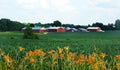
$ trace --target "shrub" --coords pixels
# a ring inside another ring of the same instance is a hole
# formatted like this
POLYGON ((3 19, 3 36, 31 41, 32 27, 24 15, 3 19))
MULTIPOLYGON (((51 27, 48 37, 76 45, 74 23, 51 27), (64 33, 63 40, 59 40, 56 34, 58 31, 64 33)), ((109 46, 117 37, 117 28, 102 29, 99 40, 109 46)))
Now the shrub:
POLYGON ((30 26, 26 26, 26 29, 23 36, 23 39, 39 39, 38 35, 33 32, 31 27, 30 26))

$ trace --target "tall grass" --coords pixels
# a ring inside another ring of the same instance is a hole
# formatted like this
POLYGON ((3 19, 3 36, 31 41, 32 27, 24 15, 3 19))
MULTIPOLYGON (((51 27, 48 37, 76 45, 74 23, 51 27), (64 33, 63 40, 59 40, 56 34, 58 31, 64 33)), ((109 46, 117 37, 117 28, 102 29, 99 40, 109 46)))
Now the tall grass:
POLYGON ((57 49, 57 47, 62 47, 67 45, 70 46, 71 50, 69 51, 76 52, 81 53, 81 52, 85 54, 91 53, 92 51, 93 46, 96 45, 96 47, 97 47, 102 51, 100 52, 105 52, 106 54, 114 56, 118 54, 120 54, 120 31, 106 31, 108 32, 101 33, 95 32, 91 33, 77 32, 69 33, 71 32, 61 33, 52 33, 42 34, 38 34, 40 39, 41 40, 32 40, 26 39, 24 40, 22 39, 23 33, 19 32, 0 32, 0 48, 1 48, 7 53, 14 53, 9 50, 12 50, 14 47, 14 49, 18 48, 19 45, 24 46, 26 49, 27 47, 28 52, 31 48, 32 50, 40 48, 44 50, 44 51, 48 51, 50 49, 57 49))

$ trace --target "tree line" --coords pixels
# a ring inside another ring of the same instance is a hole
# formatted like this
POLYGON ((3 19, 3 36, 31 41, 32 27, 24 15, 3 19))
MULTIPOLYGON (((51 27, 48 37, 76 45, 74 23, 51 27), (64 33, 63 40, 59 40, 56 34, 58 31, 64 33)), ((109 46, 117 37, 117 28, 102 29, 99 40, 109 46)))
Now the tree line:
POLYGON ((0 19, 0 31, 20 31, 22 27, 23 28, 25 25, 21 23, 16 21, 11 21, 10 19, 2 18, 4 19, 0 19))
MULTIPOLYGON (((90 24, 86 25, 81 25, 67 24, 61 24, 63 23, 58 20, 54 21, 51 23, 47 23, 43 24, 39 22, 37 23, 28 23, 27 26, 28 24, 32 27, 44 27, 57 26, 55 27, 59 26, 64 27, 77 28, 75 29, 80 28, 95 27, 101 27, 102 30, 120 30, 120 19, 115 20, 115 23, 110 23, 107 25, 102 24, 104 23, 99 22, 93 23, 91 26, 90 24)), ((0 31, 19 31, 24 27, 27 25, 24 23, 19 22, 17 21, 13 21, 9 19, 3 18, 1 19, 0 20, 0 31)))

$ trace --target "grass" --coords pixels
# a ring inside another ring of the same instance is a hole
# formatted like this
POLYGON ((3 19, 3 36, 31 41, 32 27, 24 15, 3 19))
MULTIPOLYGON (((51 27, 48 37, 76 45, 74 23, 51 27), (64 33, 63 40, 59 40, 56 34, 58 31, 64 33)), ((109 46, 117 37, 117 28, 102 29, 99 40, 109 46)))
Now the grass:
POLYGON ((82 53, 87 54, 92 52, 92 48, 95 46, 99 48, 101 52, 104 52, 108 54, 109 56, 109 54, 114 56, 115 55, 120 53, 120 31, 107 31, 105 32, 100 32, 102 33, 96 32, 92 32, 94 33, 88 32, 89 33, 84 32, 80 33, 82 32, 78 32, 68 33, 70 32, 62 33, 54 33, 42 34, 38 34, 40 38, 40 40, 31 40, 27 39, 27 40, 22 39, 22 37, 23 33, 19 32, 1 32, 0 35, 0 46, 5 52, 10 53, 12 53, 8 50, 12 50, 14 48, 19 48, 17 47, 22 46, 28 49, 28 50, 33 49, 33 50, 39 48, 41 48, 46 51, 50 49, 57 49, 59 47, 70 46, 71 50, 70 51, 82 53))
MULTIPOLYGON (((96 32, 92 32, 94 33, 88 32, 75 32, 55 33, 50 33, 44 34, 38 33, 40 39, 38 40, 22 39, 23 33, 19 32, 0 32, 0 69, 8 70, 6 69, 15 70, 31 70, 29 69, 37 70, 41 70, 39 69, 46 70, 61 70, 61 68, 61 67, 65 69, 62 69, 63 70, 71 70, 72 67, 72 70, 80 70, 78 69, 85 70, 94 70, 96 66, 96 63, 98 63, 100 59, 101 60, 105 63, 101 64, 107 69, 103 69, 103 70, 113 69, 119 70, 120 62, 120 31, 107 31, 105 32, 100 32, 102 33, 96 32), (95 60, 92 64, 88 64, 87 62, 90 56, 94 57, 93 54, 95 53, 99 55, 102 53, 104 53, 108 55, 103 59, 102 60, 100 56, 95 56, 95 60), (26 58, 26 53, 30 53, 28 52, 32 51, 32 53, 40 49, 42 49, 42 51, 38 53, 42 53, 41 56, 33 56, 29 55, 27 60, 24 59, 25 56, 26 58), (69 58, 66 55, 67 55, 71 52, 75 54, 74 56, 75 60, 72 62, 67 62, 69 61, 65 58, 69 58), (60 50, 58 49, 62 48, 62 50, 64 46, 69 46, 70 48, 69 53, 66 53, 66 51, 63 51, 62 54, 57 52, 60 50), (49 55, 48 53, 50 50, 54 50, 55 51, 54 55, 60 56, 56 58, 56 60, 53 60, 53 55, 49 55), (83 63, 80 58, 79 60, 78 58, 78 54, 82 54, 86 56, 86 58, 84 62, 83 63), (19 47, 24 47, 25 50, 22 50, 20 51, 19 47), (95 47, 98 48, 96 53, 93 49, 95 47), (60 55, 61 56, 63 56, 64 53, 64 59, 61 59, 60 55), (40 57, 44 55, 45 52, 45 54, 44 58, 42 58, 40 57), (58 64, 54 65, 54 62, 58 64), (42 65, 41 62, 44 62, 42 65), (82 63, 82 65, 81 66, 81 61, 82 63), (44 61, 41 60, 44 59, 44 61), (78 65, 75 64, 78 63, 78 65), (2 54, 5 53, 4 55, 2 54), (52 63, 52 67, 51 65, 52 63), (48 62, 50 63, 47 63, 48 62), (74 66, 71 66, 72 65, 74 66)), ((101 69, 101 66, 99 66, 98 69, 99 70, 101 69)))

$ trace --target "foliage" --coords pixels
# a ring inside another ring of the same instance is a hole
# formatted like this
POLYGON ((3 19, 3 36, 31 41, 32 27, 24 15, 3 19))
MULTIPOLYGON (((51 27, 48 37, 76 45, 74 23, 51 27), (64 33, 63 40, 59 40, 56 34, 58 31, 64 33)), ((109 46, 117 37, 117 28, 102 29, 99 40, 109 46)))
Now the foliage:
MULTIPOLYGON (((119 19, 114 22, 116 23, 108 23, 108 25, 104 25, 103 23, 99 22, 94 23, 91 25, 88 23, 88 25, 81 25, 67 24, 61 24, 63 23, 57 20, 52 23, 45 23, 43 24, 39 22, 37 23, 31 23, 30 26, 33 27, 45 27, 56 26, 60 26, 74 28, 78 29, 79 28, 86 28, 91 26, 95 27, 101 27, 103 31, 104 30, 116 30, 114 29, 119 30, 120 28, 120 20, 119 19)), ((23 28, 26 24, 15 21, 11 21, 10 19, 6 19, 4 18, 0 20, 0 31, 20 31, 22 27, 23 28)))
POLYGON ((99 27, 103 30, 115 30, 114 26, 111 22, 111 25, 110 23, 107 25, 103 25, 103 23, 97 22, 95 23, 93 23, 92 26, 95 27, 99 27))
POLYGON ((33 32, 31 27, 29 26, 27 26, 24 33, 23 38, 24 39, 39 39, 38 35, 33 32))
POLYGON ((30 27, 35 27, 35 25, 34 24, 30 24, 30 27))
POLYGON ((22 39, 23 37, 23 33, 21 32, 0 32, 0 48, 3 48, 4 51, 8 53, 14 53, 9 51, 13 49, 14 48, 16 48, 16 46, 21 45, 25 47, 27 51, 28 50, 31 49, 40 48, 44 50, 55 49, 57 49, 57 47, 61 47, 67 45, 72 46, 70 51, 74 51, 81 52, 87 54, 91 53, 92 49, 90 49, 94 47, 92 46, 95 45, 103 52, 104 52, 109 55, 114 55, 112 56, 119 54, 120 54, 120 31, 106 31, 101 33, 99 32, 93 32, 95 33, 87 32, 88 33, 84 32, 76 32, 70 33, 72 32, 58 33, 50 33, 44 34, 38 33, 36 34, 40 36, 40 39, 39 40, 29 39, 22 39), (14 39, 11 37, 15 37, 14 39))
POLYGON ((52 26, 61 26, 63 24, 59 21, 57 20, 53 22, 52 26))
MULTIPOLYGON (((2 52, 2 48, 0 48, 0 70, 9 70, 7 69, 14 70, 24 70, 22 69, 27 70, 119 70, 120 68, 120 54, 113 56, 108 56, 106 53, 102 52, 99 53, 98 50, 99 52, 98 48, 94 47, 93 52, 91 54, 87 55, 83 54, 84 53, 71 52, 69 51, 70 47, 68 46, 63 47, 65 48, 61 48, 55 49, 57 50, 52 49, 48 51, 43 51, 42 49, 38 49, 26 51, 26 48, 25 48, 21 46, 20 46, 18 51, 17 50, 13 50, 18 52, 16 52, 15 51, 15 56, 11 56, 11 54, 6 54, 3 50, 2 52)), ((12 49, 11 51, 13 51, 12 49)))
POLYGON ((117 30, 120 30, 120 20, 118 18, 115 22, 115 26, 117 30))
POLYGON ((0 19, 0 31, 20 31, 22 27, 23 28, 25 25, 21 23, 16 21, 12 21, 9 19, 0 19))

